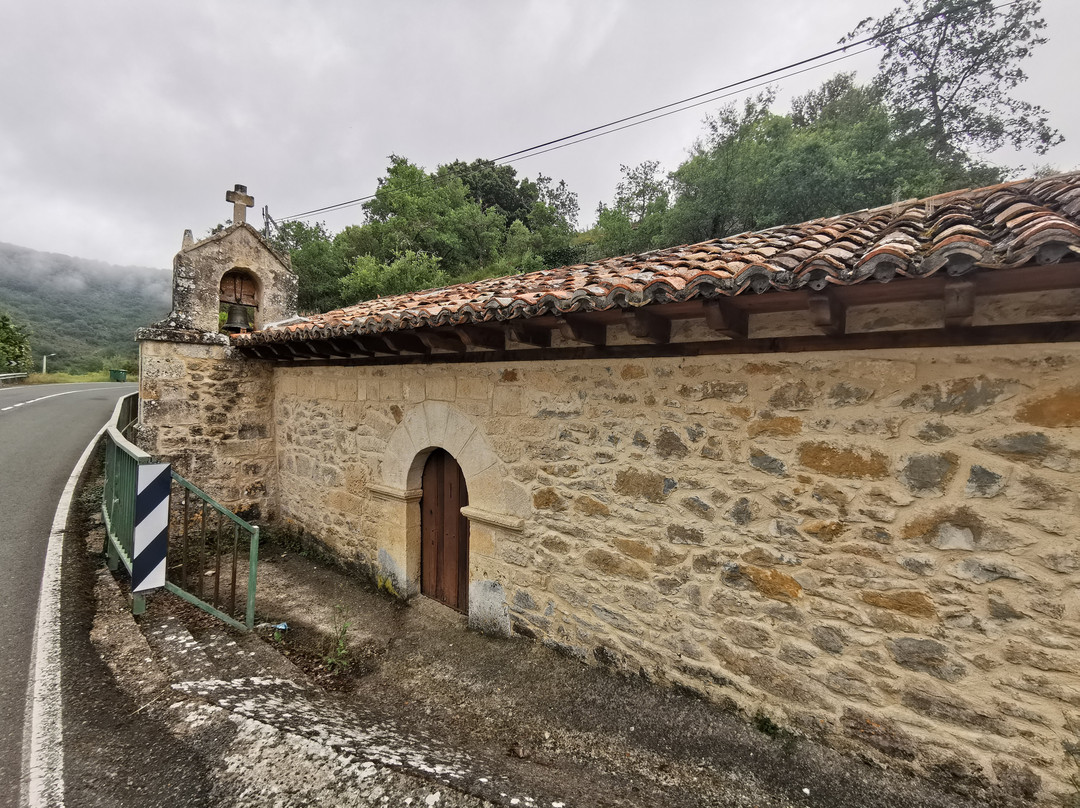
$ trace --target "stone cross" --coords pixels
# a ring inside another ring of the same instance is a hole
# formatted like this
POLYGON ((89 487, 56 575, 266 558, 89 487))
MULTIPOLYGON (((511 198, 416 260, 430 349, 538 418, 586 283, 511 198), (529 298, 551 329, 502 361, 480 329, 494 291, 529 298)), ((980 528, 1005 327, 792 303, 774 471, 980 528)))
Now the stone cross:
POLYGON ((254 197, 247 194, 247 189, 244 185, 236 184, 233 191, 226 191, 226 202, 232 202, 234 206, 233 223, 238 224, 246 222, 246 209, 254 206, 254 197))

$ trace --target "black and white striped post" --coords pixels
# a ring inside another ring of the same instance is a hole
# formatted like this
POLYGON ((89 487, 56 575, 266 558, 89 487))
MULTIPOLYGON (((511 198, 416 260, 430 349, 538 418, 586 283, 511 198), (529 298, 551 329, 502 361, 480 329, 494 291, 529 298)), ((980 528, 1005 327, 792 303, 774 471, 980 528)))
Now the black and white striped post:
POLYGON ((166 577, 166 560, 168 545, 169 501, 171 486, 171 465, 158 463, 138 465, 134 522, 131 579, 132 593, 141 593, 164 586, 166 577))

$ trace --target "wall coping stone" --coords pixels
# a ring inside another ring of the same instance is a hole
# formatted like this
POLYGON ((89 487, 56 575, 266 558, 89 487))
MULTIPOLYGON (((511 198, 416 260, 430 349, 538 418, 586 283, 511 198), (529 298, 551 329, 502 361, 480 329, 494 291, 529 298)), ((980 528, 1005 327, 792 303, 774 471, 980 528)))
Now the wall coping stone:
MULTIPOLYGON (((137 329, 135 336, 135 341, 155 341, 222 345, 228 347, 233 345, 228 334, 216 332, 198 331, 157 326, 149 326, 137 329)), ((239 353, 236 358, 242 358, 239 353)))

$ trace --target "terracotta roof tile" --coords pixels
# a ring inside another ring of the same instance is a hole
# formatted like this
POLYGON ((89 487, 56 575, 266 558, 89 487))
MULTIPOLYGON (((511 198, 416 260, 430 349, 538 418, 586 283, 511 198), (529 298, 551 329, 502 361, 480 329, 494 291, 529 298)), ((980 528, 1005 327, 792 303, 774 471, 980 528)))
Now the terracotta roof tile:
POLYGON ((233 337, 240 344, 356 333, 376 333, 433 326, 522 319, 549 314, 613 309, 633 305, 766 292, 772 294, 831 284, 848 285, 888 280, 896 274, 916 278, 933 275, 944 267, 956 275, 973 269, 1006 270, 1033 262, 1044 244, 1057 244, 1080 256, 1080 176, 1080 172, 944 194, 825 219, 595 262, 377 299, 233 337), (953 256, 965 257, 953 266, 953 256))

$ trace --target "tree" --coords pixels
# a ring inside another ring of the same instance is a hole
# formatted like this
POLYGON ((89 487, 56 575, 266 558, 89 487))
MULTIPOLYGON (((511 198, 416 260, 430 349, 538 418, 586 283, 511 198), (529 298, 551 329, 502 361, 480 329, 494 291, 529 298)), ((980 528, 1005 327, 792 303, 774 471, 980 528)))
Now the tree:
POLYGON ((394 295, 443 286, 449 282, 448 276, 439 268, 440 258, 426 253, 408 250, 396 254, 390 263, 382 263, 369 254, 357 258, 350 273, 340 280, 342 296, 349 304, 381 296, 394 295))
POLYGON ((661 173, 658 160, 645 161, 633 167, 621 164, 620 169, 623 176, 616 188, 615 209, 625 214, 635 222, 640 222, 649 214, 666 210, 668 201, 668 181, 661 173))
POLYGON ((793 100, 789 116, 770 111, 776 95, 768 90, 738 106, 728 105, 706 119, 704 136, 694 145, 690 157, 670 175, 675 201, 668 207, 664 195, 654 195, 654 209, 636 221, 627 214, 637 181, 657 181, 648 164, 638 170, 625 169, 614 210, 601 212, 592 245, 598 257, 708 239, 881 205, 899 199, 930 195, 958 187, 998 182, 1001 172, 955 153, 939 157, 921 135, 910 132, 884 102, 880 88, 857 85, 851 74, 841 74, 826 81, 820 88, 793 100))
POLYGON ((335 240, 322 222, 310 224, 300 221, 290 221, 282 224, 271 240, 273 247, 290 255, 293 270, 298 277, 298 310, 302 312, 318 312, 331 310, 341 304, 340 280, 348 271, 348 266, 336 246, 335 240))
POLYGON ((29 336, 24 329, 12 320, 9 315, 0 312, 0 373, 25 373, 31 370, 32 357, 29 336))
POLYGON ((564 180, 561 180, 555 185, 552 178, 539 174, 536 181, 539 202, 549 207, 568 229, 576 229, 579 210, 579 202, 576 192, 571 191, 564 180))
POLYGON ((478 159, 467 164, 462 161, 456 161, 439 167, 435 176, 438 181, 454 176, 462 180, 470 197, 485 211, 493 207, 510 222, 517 220, 524 222, 532 207, 539 197, 539 190, 536 184, 526 179, 518 181, 515 168, 508 165, 497 165, 489 160, 478 159))
POLYGON ((1019 65, 1046 39, 1039 32, 1045 28, 1045 21, 1039 17, 1040 0, 1023 0, 999 5, 993 0, 904 0, 904 4, 880 19, 865 18, 842 42, 873 34, 882 49, 879 82, 884 97, 910 131, 928 139, 936 156, 940 158, 959 152, 969 156, 975 150, 994 150, 1009 142, 1018 149, 1029 145, 1041 154, 1064 139, 1050 124, 1045 109, 1012 97, 1009 93, 1028 78, 1019 65))
POLYGON ((493 206, 485 210, 471 198, 461 178, 451 173, 442 176, 432 175, 400 156, 392 156, 386 177, 381 178, 374 198, 364 204, 367 221, 363 228, 368 232, 352 234, 351 240, 364 243, 367 253, 384 263, 390 263, 396 254, 406 251, 421 252, 440 257, 444 271, 453 278, 476 272, 497 255, 498 244, 505 238, 506 218, 493 206))
POLYGON ((430 173, 401 156, 393 155, 372 199, 364 203, 365 223, 346 227, 334 236, 320 223, 285 222, 272 240, 275 247, 290 254, 299 282, 298 303, 300 311, 325 311, 377 295, 396 294, 444 284, 543 269, 579 261, 584 251, 574 243, 576 236, 573 221, 577 214, 577 196, 563 183, 541 175, 536 182, 518 178, 514 168, 483 160, 449 163, 430 173))

